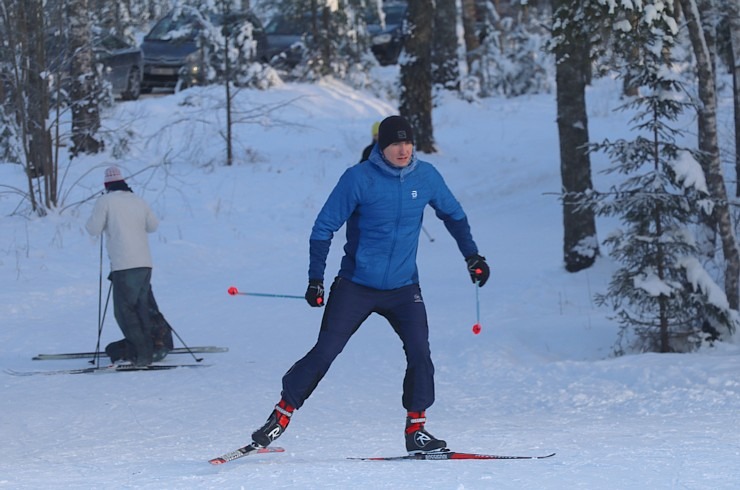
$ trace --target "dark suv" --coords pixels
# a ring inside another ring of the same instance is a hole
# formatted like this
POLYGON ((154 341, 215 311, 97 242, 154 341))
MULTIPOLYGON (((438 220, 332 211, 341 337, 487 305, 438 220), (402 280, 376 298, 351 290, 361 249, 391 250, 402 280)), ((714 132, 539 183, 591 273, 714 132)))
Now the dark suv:
POLYGON ((139 47, 133 46, 114 34, 95 36, 93 48, 96 60, 103 65, 103 78, 110 83, 113 94, 119 96, 124 100, 135 100, 139 98, 142 75, 142 54, 139 47))
MULTIPOLYGON (((104 81, 108 83, 113 96, 117 96, 124 100, 135 100, 139 97, 143 63, 141 50, 136 46, 107 31, 95 28, 92 35, 91 42, 95 63, 102 69, 101 74, 104 81)), ((71 76, 73 51, 69 44, 68 36, 55 30, 46 34, 45 45, 46 71, 51 76, 54 83, 59 82, 64 93, 68 94, 72 88, 71 76)))
MULTIPOLYGON (((206 26, 201 14, 192 7, 182 7, 168 13, 164 18, 160 19, 144 38, 141 46, 144 56, 144 67, 141 91, 145 93, 151 92, 154 87, 176 88, 181 80, 181 88, 202 84, 206 81, 203 65, 204 54, 198 46, 198 35, 206 26)), ((228 19, 227 28, 231 29, 245 22, 249 22, 253 27, 253 38, 256 42, 256 53, 254 60, 265 61, 266 40, 262 24, 252 12, 231 13, 228 19)), ((223 17, 214 15, 208 20, 215 26, 221 26, 225 23, 223 17)))
POLYGON ((382 25, 374 8, 366 17, 367 26, 371 41, 371 50, 380 64, 385 65, 396 64, 404 43, 406 37, 403 29, 403 23, 407 10, 407 2, 384 2, 383 7, 385 26, 382 25))
POLYGON ((296 18, 279 14, 275 14, 265 26, 268 47, 266 51, 266 57, 268 61, 275 66, 282 67, 291 68, 298 64, 303 58, 305 49, 304 43, 305 37, 310 36, 311 28, 311 20, 310 16, 304 16, 296 18))

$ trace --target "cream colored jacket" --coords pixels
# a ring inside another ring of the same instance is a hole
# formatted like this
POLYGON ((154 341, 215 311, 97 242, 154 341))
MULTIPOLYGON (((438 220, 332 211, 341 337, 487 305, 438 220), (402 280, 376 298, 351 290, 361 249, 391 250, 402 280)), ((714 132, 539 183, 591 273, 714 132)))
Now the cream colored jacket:
POLYGON ((131 192, 125 191, 113 191, 100 196, 95 204, 92 214, 86 224, 87 231, 92 235, 96 236, 105 232, 107 242, 106 246, 111 264, 111 270, 116 271, 142 267, 153 267, 147 234, 153 232, 157 229, 159 222, 145 201, 131 192))

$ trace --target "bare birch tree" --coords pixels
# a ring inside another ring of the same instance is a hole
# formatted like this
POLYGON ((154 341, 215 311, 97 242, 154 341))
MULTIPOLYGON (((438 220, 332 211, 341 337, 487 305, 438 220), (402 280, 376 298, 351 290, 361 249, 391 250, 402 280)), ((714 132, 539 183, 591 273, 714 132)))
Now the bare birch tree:
POLYGON ((461 0, 461 5, 463 33, 468 71, 472 72, 479 53, 480 42, 475 28, 476 16, 476 7, 475 0, 461 0))
POLYGON ((698 147, 702 155, 700 162, 705 174, 710 194, 714 202, 713 217, 717 227, 726 264, 724 285, 727 298, 731 308, 737 311, 740 300, 740 259, 724 180, 721 167, 717 128, 717 101, 715 73, 710 50, 702 25, 702 21, 698 5, 695 0, 680 0, 681 5, 686 21, 697 66, 699 102, 696 107, 698 119, 698 147))
POLYGON ((732 56, 733 101, 734 115, 735 141, 735 196, 740 198, 740 0, 730 0, 728 7, 731 34, 732 56))
POLYGON ((9 100, 2 101, 12 108, 13 118, 17 128, 16 133, 21 141, 22 155, 28 181, 28 197, 33 211, 43 215, 46 208, 56 205, 57 197, 56 172, 51 159, 51 148, 49 132, 46 123, 48 115, 48 93, 47 82, 43 75, 45 69, 43 27, 43 2, 39 0, 3 0, 0 4, 0 30, 3 34, 2 49, 3 57, 2 84, 9 100))

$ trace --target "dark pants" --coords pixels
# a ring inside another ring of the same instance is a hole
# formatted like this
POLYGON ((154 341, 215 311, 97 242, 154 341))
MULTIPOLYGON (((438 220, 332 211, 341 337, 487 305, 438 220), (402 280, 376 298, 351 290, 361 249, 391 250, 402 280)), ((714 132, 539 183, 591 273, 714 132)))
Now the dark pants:
POLYGON ((331 288, 316 344, 305 356, 291 367, 283 378, 283 399, 296 408, 300 408, 316 387, 354 333, 371 313, 377 313, 387 319, 403 343, 407 364, 403 385, 402 405, 409 411, 423 411, 434 403, 434 369, 430 353, 427 317, 419 286, 412 285, 389 291, 378 290, 357 285, 346 279, 337 278, 331 288))
POLYGON ((128 360, 138 365, 146 365, 151 363, 155 349, 165 348, 169 350, 173 347, 170 327, 158 309, 150 284, 152 268, 134 268, 120 271, 113 271, 109 277, 112 283, 114 310, 114 316, 125 338, 121 341, 115 342, 106 347, 106 352, 113 362, 123 359, 128 360))

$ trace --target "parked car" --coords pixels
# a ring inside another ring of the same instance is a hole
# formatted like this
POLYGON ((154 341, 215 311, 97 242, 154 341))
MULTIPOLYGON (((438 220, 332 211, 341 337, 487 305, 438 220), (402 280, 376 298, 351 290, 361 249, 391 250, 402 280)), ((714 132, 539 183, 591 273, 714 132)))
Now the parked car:
MULTIPOLYGON (((158 21, 144 38, 141 46, 144 56, 144 67, 142 85, 142 92, 149 93, 155 86, 173 89, 180 83, 184 87, 205 83, 205 71, 203 67, 204 56, 197 43, 198 35, 205 27, 203 19, 195 9, 182 7, 172 11, 158 21)), ((255 60, 265 61, 266 40, 262 23, 252 12, 245 11, 231 14, 226 24, 232 28, 240 23, 249 22, 253 27, 253 36, 257 43, 255 60)), ((208 21, 217 26, 223 25, 224 19, 220 16, 214 15, 208 21)))
POLYGON ((113 94, 124 100, 138 100, 141 90, 143 56, 139 47, 131 45, 122 39, 112 34, 106 34, 94 39, 93 49, 97 62, 103 64, 103 79, 110 83, 113 94))
MULTIPOLYGON (((135 100, 139 97, 142 77, 143 57, 140 49, 117 36, 102 30, 96 29, 93 33, 91 44, 95 63, 102 68, 101 74, 104 82, 108 83, 114 96, 119 97, 124 100, 135 100)), ((62 90, 64 99, 71 90, 72 80, 70 75, 72 67, 72 50, 67 36, 56 33, 49 33, 45 39, 46 70, 62 90)))
POLYGON ((381 22, 375 10, 370 11, 366 17, 368 31, 371 37, 371 50, 380 64, 385 66, 397 63, 405 41, 406 36, 403 30, 403 23, 408 7, 406 2, 384 2, 382 8, 384 15, 384 26, 381 22))
MULTIPOLYGON (((299 18, 291 17, 281 14, 275 14, 265 26, 268 47, 267 52, 267 58, 272 65, 285 64, 290 68, 300 62, 304 54, 305 47, 303 43, 312 30, 310 14, 299 18)), ((381 65, 396 64, 401 51, 405 37, 403 30, 403 22, 407 9, 407 3, 400 1, 383 3, 384 23, 382 23, 375 8, 368 10, 365 19, 371 40, 371 50, 381 65)))
POLYGON ((305 16, 301 18, 297 19, 280 14, 275 14, 265 26, 265 31, 267 42, 266 58, 269 63, 278 66, 284 66, 291 68, 298 64, 302 60, 305 51, 304 40, 304 36, 310 35, 311 29, 311 21, 310 16, 305 16))

